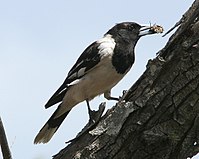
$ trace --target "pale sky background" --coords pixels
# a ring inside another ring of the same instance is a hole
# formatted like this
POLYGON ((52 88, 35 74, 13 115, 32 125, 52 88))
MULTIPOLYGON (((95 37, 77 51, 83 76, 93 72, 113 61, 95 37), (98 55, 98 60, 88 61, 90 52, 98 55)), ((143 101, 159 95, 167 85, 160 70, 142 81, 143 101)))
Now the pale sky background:
MULTIPOLYGON (((44 145, 34 145, 33 142, 35 136, 43 125, 49 118, 56 107, 45 110, 44 105, 57 88, 61 85, 70 69, 78 57, 87 46, 95 40, 100 38, 116 23, 126 21, 134 21, 143 24, 156 23, 162 25, 167 30, 173 26, 181 17, 184 12, 189 8, 194 0, 169 0, 165 1, 153 0, 147 1, 141 0, 137 1, 129 0, 123 0, 119 1, 113 0, 105 0, 97 1, 93 0, 81 1, 74 0, 69 2, 65 0, 51 1, 53 0, 36 0, 32 1, 22 0, 9 0, 5 1, 0 1, 0 100, 1 104, 0 108, 1 112, 0 114, 4 124, 11 148, 13 159, 49 159, 53 155, 57 153, 65 146, 65 142, 73 138, 83 127, 87 123, 88 119, 87 107, 85 102, 81 103, 72 111, 49 143, 44 145)), ((148 60, 154 58, 156 54, 167 42, 170 35, 162 39, 161 35, 154 35, 142 37, 136 47, 136 61, 132 69, 128 74, 112 91, 114 96, 119 96, 123 90, 128 89, 139 77, 145 69, 148 60)), ((116 103, 107 101, 102 97, 97 97, 91 103, 92 108, 96 109, 100 103, 106 101, 108 109, 116 103)))

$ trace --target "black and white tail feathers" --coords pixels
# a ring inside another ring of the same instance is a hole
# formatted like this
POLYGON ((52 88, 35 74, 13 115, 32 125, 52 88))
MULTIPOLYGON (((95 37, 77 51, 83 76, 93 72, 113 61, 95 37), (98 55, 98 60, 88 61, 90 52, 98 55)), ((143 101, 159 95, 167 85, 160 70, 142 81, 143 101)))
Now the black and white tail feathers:
POLYGON ((42 128, 39 132, 35 138, 34 143, 34 144, 43 143, 47 143, 52 137, 57 130, 60 126, 63 121, 66 117, 70 111, 70 110, 66 112, 60 116, 57 117, 57 113, 59 112, 59 107, 60 109, 61 103, 59 106, 53 114, 42 128))

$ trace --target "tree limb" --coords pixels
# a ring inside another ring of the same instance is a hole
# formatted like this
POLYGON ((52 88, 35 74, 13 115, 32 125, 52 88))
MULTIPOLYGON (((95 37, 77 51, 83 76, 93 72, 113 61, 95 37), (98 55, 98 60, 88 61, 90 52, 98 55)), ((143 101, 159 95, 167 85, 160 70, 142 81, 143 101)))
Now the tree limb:
POLYGON ((0 141, 1 149, 3 156, 4 159, 12 159, 11 153, 9 148, 5 132, 4 127, 0 116, 0 141))

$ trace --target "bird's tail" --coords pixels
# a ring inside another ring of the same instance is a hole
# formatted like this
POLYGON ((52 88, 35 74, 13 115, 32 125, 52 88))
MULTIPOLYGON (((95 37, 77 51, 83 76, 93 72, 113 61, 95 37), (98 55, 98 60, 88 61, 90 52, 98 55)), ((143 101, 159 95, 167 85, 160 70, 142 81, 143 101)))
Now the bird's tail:
POLYGON ((59 111, 60 105, 53 114, 42 128, 39 132, 35 138, 34 143, 34 144, 43 143, 47 143, 52 137, 59 127, 70 111, 70 110, 61 115, 57 117, 57 115, 59 111))

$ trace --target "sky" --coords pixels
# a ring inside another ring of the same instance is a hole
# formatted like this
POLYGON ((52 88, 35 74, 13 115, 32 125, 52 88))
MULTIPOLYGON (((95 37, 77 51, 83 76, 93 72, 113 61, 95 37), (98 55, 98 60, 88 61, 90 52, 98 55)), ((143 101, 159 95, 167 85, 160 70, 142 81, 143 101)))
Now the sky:
MULTIPOLYGON (((172 0, 165 1, 153 0, 147 1, 141 0, 137 1, 127 0, 118 1, 112 0, 107 1, 103 0, 99 1, 92 0, 80 1, 75 0, 71 1, 60 0, 56 1, 50 0, 16 0, 9 0, 5 1, 0 1, 0 103, 0 115, 3 121, 6 131, 13 158, 16 159, 49 159, 53 155, 66 146, 65 142, 73 138, 84 126, 88 120, 88 114, 85 102, 81 103, 71 111, 64 122, 48 144, 34 145, 33 142, 35 136, 57 107, 52 107, 46 110, 44 105, 54 92, 62 83, 76 60, 86 47, 94 41, 100 38, 113 26, 117 23, 127 21, 133 21, 142 24, 158 24, 163 26, 165 30, 169 29, 178 21, 193 2, 193 0, 185 1, 180 0, 170 1, 172 0)), ((167 42, 170 35, 163 38, 161 35, 154 35, 146 36, 140 39, 136 47, 136 61, 132 69, 126 76, 112 91, 113 96, 120 96, 123 90, 127 90, 138 79, 145 69, 148 60, 155 58, 156 54, 167 42)), ((96 97, 90 104, 93 109, 97 109, 100 102, 106 102, 106 109, 111 108, 115 103, 104 99, 103 97, 96 97)))

